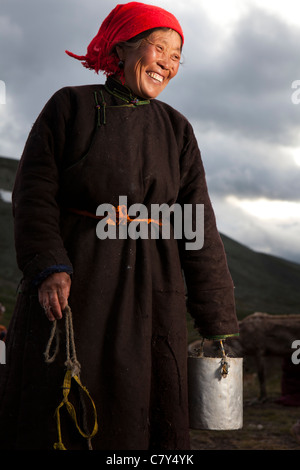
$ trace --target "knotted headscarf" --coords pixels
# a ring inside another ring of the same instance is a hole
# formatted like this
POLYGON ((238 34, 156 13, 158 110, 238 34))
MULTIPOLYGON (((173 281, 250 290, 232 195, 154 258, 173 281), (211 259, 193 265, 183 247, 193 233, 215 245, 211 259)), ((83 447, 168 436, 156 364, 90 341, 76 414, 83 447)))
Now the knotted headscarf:
POLYGON ((120 73, 119 59, 117 55, 111 52, 118 43, 125 42, 142 33, 153 28, 166 27, 174 30, 179 33, 182 39, 182 45, 184 41, 184 37, 182 29, 178 21, 173 14, 159 7, 137 2, 128 2, 130 3, 117 5, 106 18, 103 22, 97 34, 92 40, 88 46, 86 55, 82 56, 76 55, 69 51, 65 51, 68 55, 81 61, 86 68, 94 70, 98 73, 101 69, 106 75, 120 73))

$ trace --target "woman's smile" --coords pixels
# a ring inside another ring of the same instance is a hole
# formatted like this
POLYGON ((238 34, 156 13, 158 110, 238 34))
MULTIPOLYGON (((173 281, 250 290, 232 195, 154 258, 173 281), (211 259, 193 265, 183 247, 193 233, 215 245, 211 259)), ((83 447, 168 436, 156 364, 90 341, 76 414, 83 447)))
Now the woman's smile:
POLYGON ((148 76, 154 80, 160 82, 158 83, 162 83, 164 79, 165 78, 161 75, 155 72, 146 72, 148 76))

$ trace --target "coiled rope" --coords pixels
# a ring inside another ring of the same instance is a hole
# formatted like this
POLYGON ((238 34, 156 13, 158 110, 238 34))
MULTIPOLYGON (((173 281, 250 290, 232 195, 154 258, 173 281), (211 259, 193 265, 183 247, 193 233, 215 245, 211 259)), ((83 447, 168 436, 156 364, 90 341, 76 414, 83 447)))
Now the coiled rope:
MULTIPOLYGON (((63 313, 65 318, 66 340, 66 358, 65 365, 67 369, 65 375, 62 388, 63 390, 63 399, 55 411, 55 414, 57 422, 58 442, 54 444, 54 449, 59 450, 67 450, 62 441, 61 426, 60 413, 60 409, 65 406, 75 425, 81 436, 87 440, 89 450, 92 450, 91 440, 96 434, 98 430, 97 412, 94 402, 87 389, 81 382, 80 378, 81 366, 77 358, 75 345, 73 325, 72 314, 70 307, 67 305, 63 313), (91 433, 82 430, 78 423, 75 409, 68 398, 71 390, 72 380, 73 379, 88 397, 92 405, 94 417, 94 426, 91 433)), ((49 340, 44 354, 46 363, 50 364, 54 362, 59 351, 59 336, 57 328, 57 321, 54 320, 49 340), (54 353, 50 357, 50 350, 55 337, 56 343, 54 353)))

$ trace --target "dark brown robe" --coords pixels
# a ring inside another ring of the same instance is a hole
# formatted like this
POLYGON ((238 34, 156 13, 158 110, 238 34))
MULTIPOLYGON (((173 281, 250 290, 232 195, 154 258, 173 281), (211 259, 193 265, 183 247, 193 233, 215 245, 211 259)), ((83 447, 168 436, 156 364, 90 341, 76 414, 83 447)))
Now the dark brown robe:
MULTIPOLYGON (((24 277, 7 338, 7 365, 1 367, 0 408, 0 448, 48 450, 58 440, 54 411, 62 398, 61 388, 65 370, 64 322, 60 320, 61 339, 59 356, 53 364, 45 364, 44 353, 52 325, 47 319, 37 297, 37 278, 48 268, 73 272, 69 304, 72 309, 78 360, 81 364, 81 378, 96 403, 100 428, 93 442, 93 448, 109 450, 189 449, 189 433, 187 386, 187 342, 186 313, 188 308, 203 336, 235 334, 238 330, 234 304, 233 286, 207 190, 204 171, 197 143, 191 126, 187 119, 168 105, 158 100, 153 100, 148 104, 130 104, 132 98, 128 90, 109 79, 109 87, 124 92, 126 101, 108 92, 102 84, 63 88, 56 93, 45 106, 30 132, 19 167, 13 195, 17 260, 24 277), (142 203, 150 210, 151 204, 205 204, 205 240, 203 248, 196 250, 185 250, 185 240, 169 239, 99 239, 96 234, 97 219, 74 213, 70 208, 96 214, 97 205, 107 203, 118 206, 119 196, 127 196, 128 207, 135 203, 142 203), (186 303, 183 270, 188 293, 188 306, 186 303)), ((67 416, 62 412, 62 435, 67 449, 86 449, 86 443, 77 433, 67 416)))

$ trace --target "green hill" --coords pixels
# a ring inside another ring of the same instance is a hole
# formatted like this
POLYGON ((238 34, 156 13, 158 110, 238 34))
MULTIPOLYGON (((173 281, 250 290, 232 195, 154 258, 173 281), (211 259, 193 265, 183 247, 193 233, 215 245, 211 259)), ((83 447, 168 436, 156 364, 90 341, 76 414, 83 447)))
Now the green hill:
MULTIPOLYGON (((278 257, 256 252, 224 235, 221 235, 223 240, 228 260, 229 267, 234 281, 237 310, 239 319, 255 311, 264 311, 269 313, 278 314, 300 313, 299 309, 300 303, 300 264, 293 263, 278 257)), ((0 302, 6 306, 6 313, 3 323, 7 324, 11 315, 15 301, 17 288, 21 275, 16 264, 13 237, 13 223, 10 203, 2 201, 0 197, 0 218, 1 222, 0 239, 0 302)), ((11 192, 18 163, 14 160, 0 157, 0 188, 11 192)))
POLYGON ((254 251, 222 234, 223 243, 227 254, 228 263, 235 286, 235 295, 238 313, 240 319, 252 312, 257 311, 261 311, 276 314, 283 314, 300 313, 300 264, 294 263, 281 258, 257 252, 254 251))

